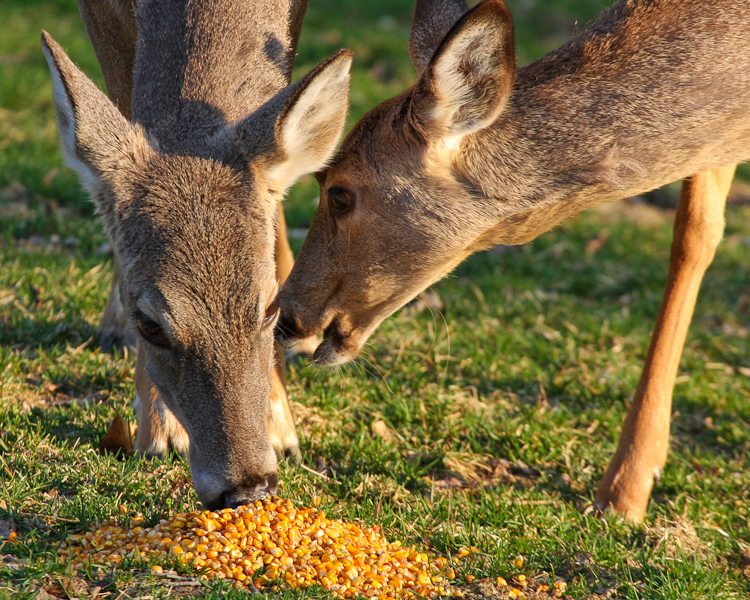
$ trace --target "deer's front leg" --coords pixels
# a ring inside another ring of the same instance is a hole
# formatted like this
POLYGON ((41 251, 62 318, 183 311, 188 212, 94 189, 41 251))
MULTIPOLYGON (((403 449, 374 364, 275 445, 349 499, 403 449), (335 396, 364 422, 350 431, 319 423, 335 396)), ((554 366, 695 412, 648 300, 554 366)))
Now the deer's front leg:
POLYGON ((134 448, 136 453, 148 456, 165 456, 171 447, 184 456, 188 456, 189 442, 187 433, 176 418, 161 400, 155 387, 145 371, 145 354, 142 349, 143 342, 139 341, 135 344, 137 351, 136 360, 135 379, 136 397, 133 405, 138 419, 138 426, 134 448))
POLYGON ((274 345, 275 350, 276 364, 272 372, 272 387, 269 399, 268 427, 271 443, 279 458, 288 457, 296 461, 300 460, 301 456, 296 428, 291 410, 288 403, 288 399, 285 387, 285 375, 284 350, 276 341, 274 345))
MULTIPOLYGON (((298 439, 292 413, 288 403, 288 399, 285 386, 285 356, 283 348, 274 341, 275 361, 275 366, 272 372, 272 387, 269 399, 268 427, 272 445, 279 459, 286 456, 298 461, 301 457, 298 439)), ((279 203, 277 209, 276 238, 276 271, 278 284, 282 285, 291 271, 294 264, 294 256, 289 244, 283 206, 279 203)), ((312 338, 312 352, 317 344, 317 340, 312 338)))
POLYGON ((108 299, 96 335, 97 341, 103 351, 107 352, 114 347, 135 346, 135 338, 130 328, 129 323, 121 305, 119 289, 119 270, 116 257, 115 257, 112 282, 108 299))
POLYGON ((670 426, 672 394, 680 359, 702 278, 712 259, 723 234, 725 202, 735 167, 731 166, 700 173, 684 181, 676 214, 667 283, 642 375, 623 427, 616 452, 597 491, 595 505, 600 510, 611 508, 633 523, 641 522, 645 514, 653 483, 666 462, 670 426))

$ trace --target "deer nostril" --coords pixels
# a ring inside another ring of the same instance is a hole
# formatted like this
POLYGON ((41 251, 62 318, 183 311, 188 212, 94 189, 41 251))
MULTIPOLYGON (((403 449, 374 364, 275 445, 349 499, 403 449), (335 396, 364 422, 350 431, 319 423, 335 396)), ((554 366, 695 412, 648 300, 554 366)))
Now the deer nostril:
POLYGON ((249 504, 257 500, 261 500, 270 495, 274 495, 278 489, 278 474, 270 474, 263 477, 261 481, 251 482, 245 485, 239 486, 233 490, 229 490, 222 495, 223 508, 229 508, 234 509, 240 506, 249 504))
POLYGON ((294 340, 299 336, 297 327, 294 319, 290 318, 282 312, 279 318, 274 332, 276 340, 284 346, 286 342, 294 340))
MULTIPOLYGON (((223 499, 223 508, 237 509, 240 506, 249 504, 253 502, 254 500, 250 498, 245 498, 240 495, 239 496, 233 493, 225 493, 223 499)), ((254 499, 261 499, 267 495, 265 493, 264 495, 254 499)))

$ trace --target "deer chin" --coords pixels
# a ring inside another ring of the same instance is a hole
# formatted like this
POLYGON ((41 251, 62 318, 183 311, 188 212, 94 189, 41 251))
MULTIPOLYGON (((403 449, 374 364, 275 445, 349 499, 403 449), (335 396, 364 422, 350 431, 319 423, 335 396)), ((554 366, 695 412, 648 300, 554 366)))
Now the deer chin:
POLYGON ((356 357, 356 353, 351 354, 336 346, 332 339, 325 339, 316 349, 313 356, 313 361, 316 365, 323 366, 334 366, 350 362, 356 357))
POLYGON ((358 355, 360 350, 369 336, 360 332, 356 331, 349 333, 343 332, 338 320, 334 320, 324 331, 324 339, 314 352, 313 359, 314 363, 321 366, 334 366, 353 361, 358 355))

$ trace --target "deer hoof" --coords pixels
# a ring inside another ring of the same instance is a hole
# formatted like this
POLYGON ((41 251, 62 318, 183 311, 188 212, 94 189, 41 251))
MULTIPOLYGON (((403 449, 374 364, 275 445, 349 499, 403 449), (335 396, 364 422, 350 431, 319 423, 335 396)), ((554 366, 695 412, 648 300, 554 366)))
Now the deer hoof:
POLYGON ((295 464, 299 464, 302 459, 302 455, 298 442, 286 448, 281 452, 277 451, 277 457, 279 460, 283 459, 287 459, 291 462, 295 464))
POLYGON ((278 460, 286 458, 290 459, 297 464, 301 459, 301 453, 296 432, 292 425, 291 429, 283 426, 284 424, 280 427, 272 422, 269 428, 270 441, 278 460))
POLYGON ((640 524, 644 519, 646 512, 650 495, 651 486, 650 484, 644 494, 642 487, 639 489, 621 487, 610 489, 600 489, 598 490, 592 510, 593 514, 598 517, 603 517, 605 513, 610 511, 620 516, 626 521, 633 524, 640 524))

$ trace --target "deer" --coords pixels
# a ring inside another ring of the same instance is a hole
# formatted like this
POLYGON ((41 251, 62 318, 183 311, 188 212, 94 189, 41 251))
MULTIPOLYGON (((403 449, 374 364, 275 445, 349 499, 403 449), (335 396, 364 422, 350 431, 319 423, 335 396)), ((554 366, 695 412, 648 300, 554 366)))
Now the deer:
POLYGON ((82 73, 48 33, 42 32, 42 46, 50 68, 63 155, 90 194, 112 244, 117 271, 107 310, 120 311, 136 336, 135 405, 139 420, 135 448, 138 453, 159 455, 172 448, 187 456, 197 497, 209 509, 239 506, 278 491, 278 455, 298 453, 298 440, 284 385, 283 349, 274 347, 273 329, 278 316, 277 288, 288 272, 291 260, 280 203, 287 188, 304 174, 320 169, 335 150, 346 120, 352 53, 345 49, 335 53, 294 84, 289 86, 293 57, 307 1, 271 0, 80 0, 81 13, 102 68, 110 98, 82 73))
POLYGON ((709 4, 695 0, 629 0, 619 2, 562 46, 524 68, 517 69, 512 16, 503 1, 488 0, 469 10, 462 0, 417 0, 408 48, 418 76, 413 86, 373 108, 351 129, 332 161, 316 175, 321 189, 321 199, 294 267, 282 289, 277 338, 287 347, 322 330, 324 337, 313 358, 320 365, 337 365, 354 359, 378 324, 422 290, 445 276, 468 256, 499 244, 524 245, 570 216, 593 206, 634 196, 682 178, 666 287, 642 374, 626 417, 616 450, 596 492, 593 509, 601 514, 608 509, 634 523, 643 521, 653 485, 667 459, 673 386, 699 287, 723 234, 725 201, 736 164, 750 157, 750 51, 747 27, 750 1, 722 0, 709 4))

